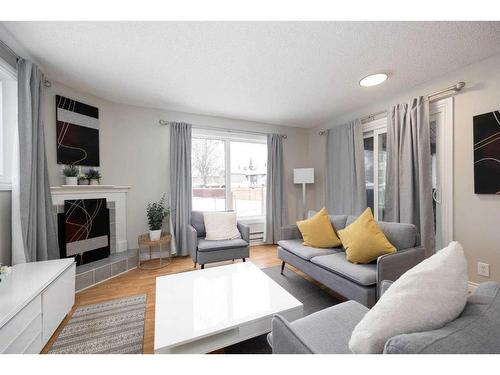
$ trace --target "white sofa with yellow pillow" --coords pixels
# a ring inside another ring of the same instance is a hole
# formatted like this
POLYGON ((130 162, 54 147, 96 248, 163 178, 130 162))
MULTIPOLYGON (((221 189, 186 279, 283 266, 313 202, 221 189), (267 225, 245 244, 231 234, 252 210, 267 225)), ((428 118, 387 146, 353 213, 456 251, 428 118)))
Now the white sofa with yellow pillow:
MULTIPOLYGON (((278 256, 282 261, 282 273, 286 262, 292 265, 316 280, 348 299, 356 301, 368 307, 372 307, 377 301, 382 280, 394 281, 400 276, 425 258, 425 252, 423 248, 418 246, 416 227, 411 224, 384 222, 374 222, 370 212, 365 211, 360 217, 341 215, 329 215, 330 222, 336 235, 342 240, 342 244, 335 247, 316 247, 305 241, 297 225, 282 227, 281 239, 278 243, 278 256), (368 232, 377 230, 381 233, 374 233, 375 237, 368 236, 368 232), (367 249, 360 248, 362 242, 367 249), (373 247, 374 242, 379 245, 373 247)), ((316 215, 316 219, 320 216, 321 212, 316 215)), ((321 232, 326 231, 323 227, 321 232)))

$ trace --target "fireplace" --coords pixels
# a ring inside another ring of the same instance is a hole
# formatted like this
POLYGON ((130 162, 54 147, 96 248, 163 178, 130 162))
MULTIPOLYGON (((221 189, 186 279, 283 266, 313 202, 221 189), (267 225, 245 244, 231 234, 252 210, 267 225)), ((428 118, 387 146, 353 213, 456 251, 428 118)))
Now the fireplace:
POLYGON ((58 214, 58 230, 60 253, 60 258, 75 257, 78 266, 84 264, 108 257, 110 254, 110 214, 105 197, 95 199, 73 199, 64 201, 64 212, 58 214))

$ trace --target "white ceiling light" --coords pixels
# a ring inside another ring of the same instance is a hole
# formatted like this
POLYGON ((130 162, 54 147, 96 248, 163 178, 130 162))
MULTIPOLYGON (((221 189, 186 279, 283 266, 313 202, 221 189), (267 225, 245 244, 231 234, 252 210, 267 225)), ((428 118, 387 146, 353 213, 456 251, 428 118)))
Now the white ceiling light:
POLYGON ((375 74, 369 75, 363 78, 359 81, 359 85, 363 87, 368 87, 378 85, 384 82, 388 77, 388 75, 384 73, 379 73, 375 74))

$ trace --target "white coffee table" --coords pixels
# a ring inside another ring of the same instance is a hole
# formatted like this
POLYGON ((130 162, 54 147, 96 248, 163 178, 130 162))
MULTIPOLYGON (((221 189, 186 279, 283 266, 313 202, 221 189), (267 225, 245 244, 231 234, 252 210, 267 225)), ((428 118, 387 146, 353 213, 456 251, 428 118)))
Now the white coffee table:
POLYGON ((289 320, 302 317, 303 304, 250 262, 245 262, 164 276, 156 278, 155 336, 154 347, 155 353, 207 353, 266 333, 271 330, 271 321, 274 314, 281 314, 289 320))

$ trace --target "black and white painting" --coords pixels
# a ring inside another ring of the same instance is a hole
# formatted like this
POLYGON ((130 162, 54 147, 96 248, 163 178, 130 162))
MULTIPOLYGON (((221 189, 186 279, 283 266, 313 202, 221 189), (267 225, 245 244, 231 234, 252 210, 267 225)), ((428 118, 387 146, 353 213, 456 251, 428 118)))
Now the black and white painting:
POLYGON ((473 117, 474 135, 474 185, 476 194, 500 194, 500 111, 495 111, 475 116, 473 117))
POLYGON ((56 116, 57 138, 57 162, 61 164, 91 166, 99 166, 99 112, 98 108, 62 96, 56 95, 56 116))

